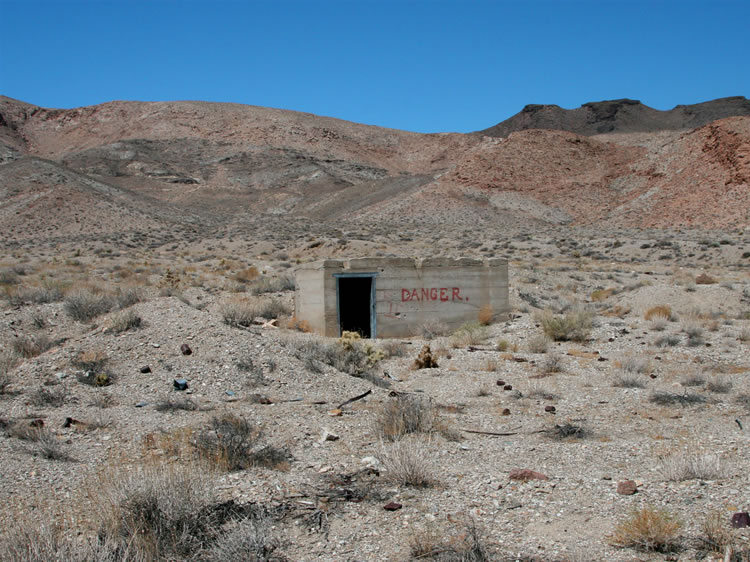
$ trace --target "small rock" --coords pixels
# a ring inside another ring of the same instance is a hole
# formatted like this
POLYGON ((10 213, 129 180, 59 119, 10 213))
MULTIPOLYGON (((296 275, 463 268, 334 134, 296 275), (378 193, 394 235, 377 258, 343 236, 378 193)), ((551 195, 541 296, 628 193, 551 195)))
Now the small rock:
POLYGON ((516 480, 524 482, 527 482, 531 480, 548 480, 549 478, 542 473, 534 471, 530 469, 513 469, 509 474, 509 478, 512 480, 516 480))
POLYGON ((188 381, 185 379, 175 379, 173 382, 174 389, 179 391, 183 391, 188 389, 188 381))
POLYGON ((155 348, 160 348, 160 344, 156 343, 151 343, 151 346, 155 348))
POLYGON ((328 415, 334 417, 342 416, 342 412, 343 413, 341 409, 336 408, 328 411, 328 415))
POLYGON ((267 405, 273 404, 272 400, 265 395, 256 393, 248 395, 248 401, 252 403, 262 404, 267 405))
POLYGON ((145 366, 140 367, 140 373, 146 374, 147 373, 151 373, 152 371, 149 365, 145 365, 145 366))
POLYGON ((373 456, 369 456, 361 459, 361 463, 367 468, 374 469, 379 469, 381 465, 380 460, 373 456))
POLYGON ((182 354, 185 355, 191 355, 192 353, 192 349, 186 344, 182 344, 180 349, 182 354))
POLYGON ((135 405, 136 408, 140 408, 144 407, 148 405, 148 402, 143 401, 135 404, 135 405))
POLYGON ((504 380, 499 379, 496 381, 496 385, 499 386, 505 386, 505 384, 506 384, 504 380))
POLYGON ((602 362, 608 361, 608 359, 604 357, 600 356, 601 357, 598 357, 597 361, 602 362))
POLYGON ((224 392, 226 395, 232 397, 236 396, 236 395, 233 391, 229 390, 228 390, 224 392))
POLYGON ((395 502, 391 502, 387 504, 382 508, 388 511, 394 511, 398 510, 402 508, 402 504, 395 502))
POLYGON ((626 480, 618 482, 617 487, 617 493, 621 495, 632 495, 638 492, 637 486, 635 481, 629 480, 626 480))
POLYGON ((555 406, 550 405, 546 405, 548 406, 545 406, 544 411, 550 413, 555 413, 556 411, 556 410, 555 406))
POLYGON ((733 528, 745 528, 750 526, 750 513, 746 512, 738 512, 733 514, 731 520, 731 524, 733 528))
POLYGON ((512 415, 511 414, 511 412, 509 408, 504 408, 501 413, 501 415, 506 416, 512 415))
POLYGON ((335 441, 339 439, 339 436, 331 432, 326 428, 322 428, 321 435, 318 441, 321 444, 327 441, 335 441))
POLYGON ((511 391, 513 388, 511 384, 506 384, 505 386, 504 384, 503 390, 507 391, 511 391))
POLYGON ((82 422, 71 417, 67 417, 62 427, 64 428, 68 428, 72 426, 73 425, 77 425, 82 423, 82 422))

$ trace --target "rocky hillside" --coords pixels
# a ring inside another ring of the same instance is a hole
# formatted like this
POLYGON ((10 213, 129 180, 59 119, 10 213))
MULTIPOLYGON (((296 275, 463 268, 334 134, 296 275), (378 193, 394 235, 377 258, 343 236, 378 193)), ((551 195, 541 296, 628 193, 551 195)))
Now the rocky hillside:
POLYGON ((387 223, 480 224, 569 224, 600 226, 730 228, 750 225, 749 175, 750 101, 738 96, 661 112, 629 100, 593 103, 568 111, 555 106, 528 106, 519 114, 479 134, 419 134, 362 125, 303 113, 224 103, 184 102, 115 102, 69 110, 47 109, 0 96, 0 226, 10 239, 27 240, 40 237, 100 235, 128 236, 137 244, 156 233, 176 230, 189 235, 200 227, 225 224, 240 212, 244 214, 387 223))

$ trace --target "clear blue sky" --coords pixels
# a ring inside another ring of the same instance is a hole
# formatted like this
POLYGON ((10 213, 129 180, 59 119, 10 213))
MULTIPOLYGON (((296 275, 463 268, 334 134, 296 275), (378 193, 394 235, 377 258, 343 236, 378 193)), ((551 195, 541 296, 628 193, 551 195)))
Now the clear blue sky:
POLYGON ((750 0, 679 0, 567 0, 549 1, 495 0, 249 0, 245 1, 89 0, 0 0, 0 93, 38 105, 67 108, 116 100, 186 100, 224 101, 303 111, 357 122, 421 132, 468 131, 486 128, 520 111, 527 103, 549 103, 572 109, 588 101, 629 97, 659 109, 733 95, 750 96, 750 0))

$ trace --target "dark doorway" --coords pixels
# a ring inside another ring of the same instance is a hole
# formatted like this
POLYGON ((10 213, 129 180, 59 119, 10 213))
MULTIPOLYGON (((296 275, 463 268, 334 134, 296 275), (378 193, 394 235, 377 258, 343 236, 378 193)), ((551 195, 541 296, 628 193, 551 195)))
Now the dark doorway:
POLYGON ((359 333, 362 338, 371 338, 374 327, 372 319, 373 311, 373 276, 345 277, 341 275, 338 279, 338 305, 340 332, 349 331, 359 333))

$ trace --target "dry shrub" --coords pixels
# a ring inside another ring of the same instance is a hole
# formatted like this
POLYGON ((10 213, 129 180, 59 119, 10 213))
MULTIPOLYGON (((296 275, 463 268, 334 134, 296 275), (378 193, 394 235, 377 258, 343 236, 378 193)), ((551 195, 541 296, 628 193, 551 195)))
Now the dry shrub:
POLYGON ((232 562, 237 561, 260 562, 275 560, 286 560, 282 557, 276 557, 275 552, 280 548, 281 544, 278 538, 274 534, 271 523, 268 517, 248 517, 236 523, 216 538, 215 542, 210 546, 201 559, 207 562, 232 562))
POLYGON ((251 267, 241 270, 235 273, 234 278, 238 281, 242 282, 247 283, 255 279, 259 276, 259 271, 255 266, 251 266, 251 267))
POLYGON ((224 323, 233 327, 246 327, 251 326, 258 312, 256 305, 252 304, 248 301, 244 299, 235 299, 224 303, 221 307, 220 310, 224 323))
POLYGON ((405 435, 413 433, 429 433, 434 430, 437 414, 433 404, 429 401, 420 397, 402 395, 383 404, 375 419, 375 430, 378 436, 387 440, 392 441, 399 439, 405 435))
POLYGON ((546 357, 541 366, 544 373, 558 373, 564 371, 564 362, 563 358, 560 354, 556 353, 552 353, 546 357))
POLYGON ((255 466, 260 466, 282 470, 288 470, 290 457, 289 452, 269 445, 261 448, 257 447, 261 434, 261 429, 243 418, 230 414, 226 414, 219 417, 214 417, 207 428, 198 434, 196 440, 196 446, 201 456, 215 465, 229 471, 243 470, 255 466))
POLYGON ((588 337, 593 325, 594 316, 592 312, 583 309, 579 309, 560 315, 556 315, 549 311, 544 311, 536 317, 542 327, 544 334, 555 341, 574 341, 581 342, 585 341, 588 337))
POLYGON ((716 510, 707 514, 706 518, 701 522, 701 536, 699 537, 705 550, 719 554, 723 554, 735 545, 735 537, 730 528, 728 528, 727 519, 723 512, 716 510))
POLYGON ((613 387, 628 388, 645 388, 646 385, 643 379, 639 376, 634 374, 630 374, 626 372, 615 376, 612 383, 613 387))
POLYGON ((429 528, 411 535, 409 539, 410 552, 412 559, 431 559, 443 562, 488 562, 494 559, 491 555, 488 548, 485 544, 482 534, 475 521, 468 519, 458 534, 450 534, 445 531, 434 528, 429 528))
POLYGON ((695 393, 688 393, 680 394, 664 391, 656 391, 651 394, 649 399, 652 403, 663 406, 672 406, 677 405, 686 406, 704 403, 706 401, 705 397, 695 393))
POLYGON ((81 352, 71 361, 73 366, 84 371, 88 371, 96 373, 101 371, 109 360, 109 358, 105 351, 100 349, 96 348, 81 352))
POLYGON ((731 381, 719 376, 712 376, 707 382, 705 387, 708 391, 716 393, 724 394, 728 393, 732 389, 732 385, 731 381))
POLYGON ((492 308, 489 304, 486 304, 481 307, 478 313, 478 321, 481 325, 488 326, 493 323, 494 316, 494 312, 492 308))
POLYGON ((33 337, 22 335, 13 340, 13 350, 16 354, 26 358, 32 358, 38 356, 51 348, 56 344, 45 334, 38 334, 33 337))
POLYGON ((214 490, 210 473, 196 466, 183 464, 178 466, 156 465, 143 466, 127 471, 116 469, 99 485, 93 494, 101 522, 100 537, 114 544, 126 547, 136 556, 149 560, 162 560, 185 559, 197 552, 214 529, 210 508, 214 500, 214 490))
POLYGON ((428 460, 432 454, 426 443, 419 439, 414 437, 404 439, 382 446, 380 455, 386 478, 392 482, 399 485, 421 488, 430 487, 436 483, 436 478, 428 460))
POLYGON ((611 540, 614 545, 622 547, 629 547, 646 551, 667 552, 677 549, 679 540, 678 535, 682 527, 682 523, 667 511, 648 506, 633 512, 630 517, 617 526, 611 540))
POLYGON ((530 353, 538 354, 542 354, 546 353, 549 347, 551 340, 547 335, 541 334, 530 337, 527 343, 527 348, 530 353))
POLYGON ((703 454, 676 454, 668 457, 664 457, 660 459, 661 470, 665 479, 669 481, 680 481, 696 479, 699 480, 716 480, 726 478, 730 472, 725 461, 718 454, 705 453, 703 454))
POLYGON ((140 328, 142 324, 142 318, 133 309, 128 309, 115 315, 111 318, 108 330, 111 333, 119 334, 130 330, 134 330, 140 328))
POLYGON ((464 323, 451 337, 451 343, 452 347, 456 348, 480 345, 487 339, 488 335, 487 327, 478 323, 464 323))
POLYGON ((64 302, 64 311, 73 319, 80 322, 87 322, 100 315, 109 312, 116 304, 115 299, 108 295, 100 294, 96 294, 86 289, 81 289, 68 294, 64 302))
POLYGON ((649 308, 645 313, 643 318, 647 321, 651 321, 653 320, 662 319, 668 321, 673 318, 672 311, 671 307, 664 305, 660 305, 649 308))
POLYGON ((41 387, 31 395, 31 403, 36 406, 41 407, 49 406, 50 407, 59 407, 65 404, 68 398, 68 393, 65 388, 51 389, 41 387))
POLYGON ((446 336, 450 332, 450 328, 445 322, 438 320, 432 320, 422 324, 421 329, 422 335, 424 339, 429 340, 439 337, 446 336))
POLYGON ((652 370, 652 366, 650 362, 647 358, 630 355, 625 358, 622 362, 621 367, 624 372, 630 374, 649 375, 652 370))

